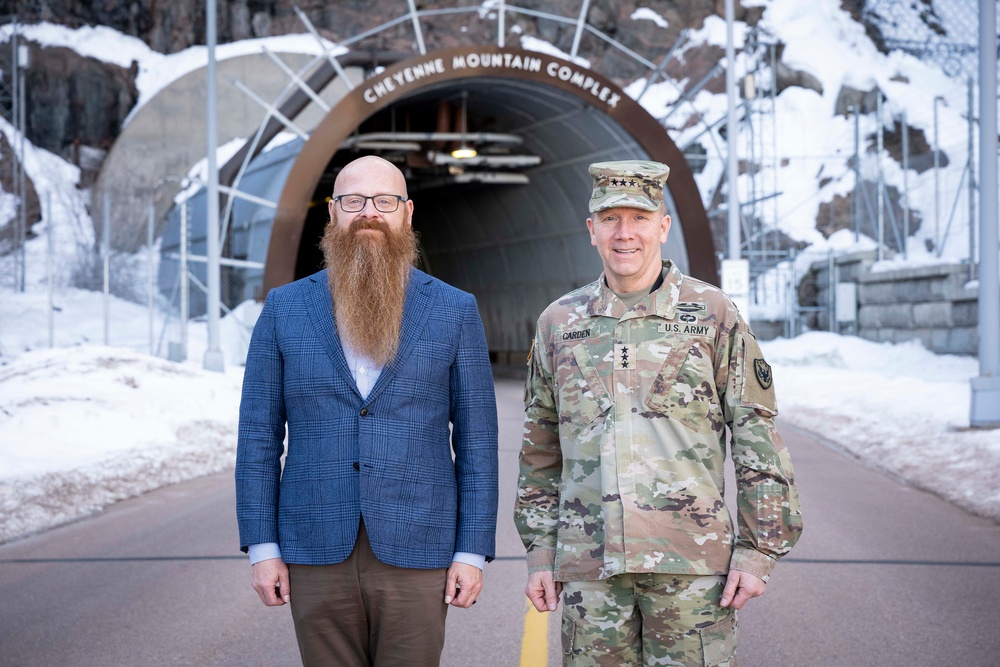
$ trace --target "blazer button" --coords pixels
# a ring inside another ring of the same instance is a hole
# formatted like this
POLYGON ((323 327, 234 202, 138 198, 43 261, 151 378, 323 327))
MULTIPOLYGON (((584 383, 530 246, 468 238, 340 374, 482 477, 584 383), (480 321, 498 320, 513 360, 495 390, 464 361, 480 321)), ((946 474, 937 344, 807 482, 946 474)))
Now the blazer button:
POLYGON ((368 415, 368 410, 367 408, 363 408, 360 412, 360 416, 364 417, 368 415))
POLYGON ((358 462, 357 461, 353 463, 353 468, 355 471, 359 471, 360 467, 358 462))

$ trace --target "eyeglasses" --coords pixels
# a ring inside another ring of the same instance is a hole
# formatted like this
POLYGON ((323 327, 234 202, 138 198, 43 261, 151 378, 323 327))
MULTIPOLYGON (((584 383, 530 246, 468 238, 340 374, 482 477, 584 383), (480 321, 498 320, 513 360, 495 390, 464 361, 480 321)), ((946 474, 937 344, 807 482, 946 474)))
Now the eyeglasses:
POLYGON ((384 213, 391 213, 397 211, 400 201, 408 201, 407 197, 389 194, 380 194, 372 196, 365 196, 358 194, 347 194, 332 197, 332 201, 339 201, 341 207, 344 212, 359 212, 364 209, 368 199, 372 200, 374 206, 377 211, 384 213))

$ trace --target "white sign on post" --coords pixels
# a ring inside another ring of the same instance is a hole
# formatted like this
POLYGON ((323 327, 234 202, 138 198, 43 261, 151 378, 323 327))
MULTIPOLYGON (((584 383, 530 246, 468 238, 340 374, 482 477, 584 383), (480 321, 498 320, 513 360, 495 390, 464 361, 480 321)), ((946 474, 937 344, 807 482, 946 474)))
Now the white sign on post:
POLYGON ((749 321, 749 261, 744 259, 722 260, 721 288, 734 302, 744 320, 749 321))
POLYGON ((840 282, 836 284, 835 299, 835 311, 837 323, 853 323, 857 321, 857 284, 840 282))

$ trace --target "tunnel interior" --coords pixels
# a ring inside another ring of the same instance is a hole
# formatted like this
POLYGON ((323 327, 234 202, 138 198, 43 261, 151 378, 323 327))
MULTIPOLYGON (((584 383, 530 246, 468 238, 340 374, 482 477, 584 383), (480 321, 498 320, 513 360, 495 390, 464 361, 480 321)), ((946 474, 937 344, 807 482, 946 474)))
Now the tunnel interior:
MULTIPOLYGON (((585 228, 592 182, 587 170, 591 162, 649 157, 641 145, 616 121, 578 97, 557 88, 519 79, 469 78, 429 86, 368 117, 332 157, 316 187, 303 230, 296 263, 296 279, 311 274, 323 266, 319 240, 327 220, 326 202, 341 167, 361 155, 376 154, 396 164, 404 172, 414 207, 413 225, 420 241, 420 269, 476 296, 493 356, 502 361, 507 354, 522 360, 530 344, 537 316, 549 303, 568 291, 593 281, 601 272, 601 262, 585 228), (477 149, 477 157, 463 160, 451 157, 450 151, 463 143, 477 149)), ((687 273, 688 259, 677 209, 668 191, 666 206, 674 221, 663 253, 687 273)))

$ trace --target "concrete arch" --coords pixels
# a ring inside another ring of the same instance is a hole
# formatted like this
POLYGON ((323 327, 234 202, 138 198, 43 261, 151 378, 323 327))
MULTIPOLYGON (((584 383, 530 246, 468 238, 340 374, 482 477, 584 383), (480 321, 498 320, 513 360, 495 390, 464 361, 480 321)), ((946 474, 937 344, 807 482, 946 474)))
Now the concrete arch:
MULTIPOLYGON (((145 244, 147 212, 150 201, 155 200, 155 219, 159 224, 173 205, 173 198, 181 189, 180 179, 205 155, 207 139, 205 122, 207 67, 199 67, 180 77, 165 87, 133 114, 106 156, 96 185, 97 195, 95 203, 100 208, 104 193, 109 194, 112 243, 119 249, 132 252, 145 244)), ((217 74, 218 141, 221 146, 230 140, 252 135, 260 123, 264 109, 227 81, 240 81, 264 100, 276 99, 288 86, 288 78, 271 59, 262 53, 228 57, 219 60, 217 74)), ((305 131, 313 130, 324 114, 316 105, 311 105, 296 120, 305 131)), ((315 56, 299 53, 280 52, 279 56, 292 68, 298 69, 315 60, 315 56)), ((348 90, 341 82, 324 89, 321 97, 332 106, 348 90)), ((359 77, 358 69, 352 67, 352 73, 359 77)))
MULTIPOLYGON (((487 46, 453 48, 400 61, 346 94, 314 130, 292 166, 275 213, 263 279, 263 291, 296 279, 301 244, 312 242, 303 235, 310 208, 324 194, 316 189, 345 139, 367 119, 396 103, 428 92, 441 94, 451 85, 486 81, 495 86, 511 85, 512 81, 540 90, 555 89, 595 112, 598 118, 624 131, 632 146, 621 145, 623 155, 601 157, 596 159, 647 157, 669 164, 672 170, 668 185, 673 210, 683 234, 686 268, 696 276, 717 284, 718 278, 710 228, 693 175, 678 148, 655 119, 611 81, 597 73, 554 56, 511 48, 487 46)), ((586 216, 586 197, 566 201, 572 207, 576 201, 583 206, 583 220, 586 216)), ((584 163, 582 171, 586 191, 586 171, 584 163)), ((580 192, 580 181, 572 190, 580 192)))

